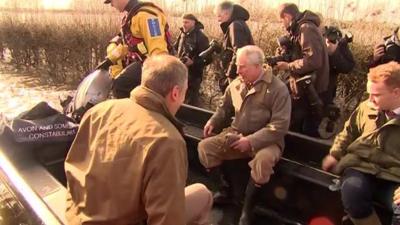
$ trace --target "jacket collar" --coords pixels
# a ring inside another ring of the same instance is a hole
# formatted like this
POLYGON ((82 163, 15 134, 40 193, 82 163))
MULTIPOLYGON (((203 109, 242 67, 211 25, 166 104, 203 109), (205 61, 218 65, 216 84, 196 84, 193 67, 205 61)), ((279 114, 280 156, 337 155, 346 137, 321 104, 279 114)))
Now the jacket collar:
POLYGON ((272 81, 273 73, 272 75, 272 70, 271 70, 267 68, 266 68, 262 70, 262 74, 261 75, 254 83, 255 84, 252 84, 253 87, 257 85, 259 83, 264 82, 268 84, 270 84, 272 81))
POLYGON ((139 86, 137 87, 131 91, 131 95, 130 98, 135 102, 148 110, 156 112, 161 114, 165 117, 177 128, 179 132, 183 135, 183 124, 178 121, 175 117, 175 116, 170 113, 167 107, 164 97, 148 88, 143 86, 139 86))
POLYGON ((139 4, 138 0, 130 0, 127 4, 125 8, 125 11, 129 12, 133 9, 139 5, 139 4))
POLYGON ((265 68, 263 70, 263 74, 261 80, 269 84, 272 82, 273 77, 272 68, 270 67, 265 68))
POLYGON ((368 106, 368 110, 367 112, 368 118, 375 120, 377 127, 380 127, 384 125, 389 125, 391 124, 396 125, 400 125, 400 118, 396 118, 388 121, 387 116, 386 118, 385 112, 381 111, 378 111, 378 110, 367 103, 366 106, 367 108, 368 106))
POLYGON ((229 21, 221 23, 220 25, 221 29, 224 34, 227 33, 229 25, 234 21, 230 20, 229 21))

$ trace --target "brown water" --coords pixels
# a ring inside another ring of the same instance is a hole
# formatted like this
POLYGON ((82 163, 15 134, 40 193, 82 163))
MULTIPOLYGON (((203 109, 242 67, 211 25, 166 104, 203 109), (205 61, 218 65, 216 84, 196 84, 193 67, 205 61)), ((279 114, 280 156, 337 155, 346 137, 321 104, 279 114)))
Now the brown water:
MULTIPOLYGON (((59 103, 59 97, 70 93, 71 88, 65 85, 52 83, 47 79, 42 78, 35 74, 24 72, 18 72, 8 65, 0 64, 0 118, 2 114, 9 118, 12 118, 36 105, 38 103, 42 101, 47 101, 56 109, 61 110, 61 107, 59 103)), ((25 209, 22 203, 17 200, 12 192, 3 184, 4 180, 0 178, 0 225, 16 224, 39 225, 43 223, 37 221, 37 219, 30 211, 25 209)))
POLYGON ((61 110, 61 107, 59 103, 59 97, 66 95, 71 92, 71 87, 61 84, 57 84, 51 83, 48 79, 44 79, 35 74, 24 72, 24 73, 15 71, 4 65, 0 65, 0 113, 3 113, 6 117, 12 118, 16 116, 20 113, 29 109, 41 101, 45 101, 51 104, 55 108, 61 110))

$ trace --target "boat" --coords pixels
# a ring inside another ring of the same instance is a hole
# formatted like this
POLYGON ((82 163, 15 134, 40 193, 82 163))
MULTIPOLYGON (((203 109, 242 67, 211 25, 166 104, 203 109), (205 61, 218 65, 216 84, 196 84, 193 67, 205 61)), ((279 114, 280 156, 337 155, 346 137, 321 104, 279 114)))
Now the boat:
MULTIPOLYGON (((321 163, 324 156, 328 154, 332 141, 319 139, 293 132, 289 132, 285 138, 285 149, 281 159, 274 169, 275 173, 268 184, 263 187, 263 196, 255 208, 256 218, 256 224, 287 225, 337 225, 352 224, 343 209, 340 198, 340 176, 321 170, 321 163)), ((20 200, 19 206, 35 219, 32 225, 40 224, 53 225, 66 224, 64 213, 65 211, 66 182, 63 165, 68 149, 64 147, 56 146, 49 148, 41 149, 34 146, 30 149, 23 148, 13 141, 11 132, 6 130, 0 136, 0 179, 4 182, 15 198, 20 200)), ((212 186, 212 182, 198 161, 197 152, 197 144, 202 138, 202 128, 214 112, 208 110, 184 104, 175 116, 185 124, 184 135, 188 148, 189 174, 191 182, 202 182, 212 186)), ((390 211, 377 204, 377 210, 383 224, 390 224, 390 211)), ((215 206, 212 215, 212 219, 215 224, 223 218, 224 210, 215 206)))

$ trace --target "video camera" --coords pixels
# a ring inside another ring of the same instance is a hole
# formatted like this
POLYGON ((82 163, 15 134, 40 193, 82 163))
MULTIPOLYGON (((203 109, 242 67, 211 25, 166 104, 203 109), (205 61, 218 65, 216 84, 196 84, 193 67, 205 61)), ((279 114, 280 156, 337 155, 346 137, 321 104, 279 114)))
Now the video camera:
MULTIPOLYGON (((300 78, 296 80, 296 84, 299 92, 297 96, 306 98, 310 105, 312 110, 312 113, 316 116, 321 117, 323 113, 323 104, 313 84, 313 80, 315 79, 315 74, 307 74, 309 75, 304 75, 300 78)), ((273 67, 277 65, 277 62, 285 61, 286 62, 292 62, 294 59, 294 45, 290 36, 289 35, 285 35, 278 38, 277 42, 280 49, 280 55, 271 57, 266 57, 265 61, 269 66, 273 67)), ((291 74, 286 73, 285 76, 280 77, 284 82, 288 83, 288 79, 291 74)))
POLYGON ((214 52, 216 53, 220 53, 222 51, 222 47, 220 43, 217 41, 213 39, 209 44, 209 47, 205 50, 199 54, 199 57, 203 60, 205 60, 211 56, 214 52))
POLYGON ((324 29, 323 36, 328 39, 328 41, 334 44, 343 41, 347 43, 351 43, 353 41, 353 37, 352 33, 348 32, 343 35, 343 34, 337 27, 333 26, 325 26, 324 29))
POLYGON ((298 86, 299 96, 304 96, 307 100, 311 108, 311 111, 314 116, 321 118, 323 114, 323 103, 318 94, 313 84, 313 80, 315 79, 314 74, 310 74, 312 75, 306 75, 296 80, 297 88, 298 86))
POLYGON ((282 61, 288 62, 292 61, 293 44, 289 36, 287 35, 285 35, 278 38, 277 37, 277 42, 279 47, 281 50, 282 51, 280 55, 271 57, 266 57, 265 61, 269 66, 273 67, 278 64, 276 63, 282 61))
POLYGON ((400 62, 400 48, 399 29, 400 27, 397 27, 391 35, 384 38, 384 44, 385 53, 382 59, 383 62, 388 62, 393 60, 399 62, 400 62))
POLYGON ((186 64, 186 63, 189 57, 190 58, 191 58, 190 55, 191 52, 193 52, 194 48, 192 45, 186 44, 186 46, 182 49, 184 49, 183 54, 179 57, 181 58, 179 58, 182 63, 186 64))

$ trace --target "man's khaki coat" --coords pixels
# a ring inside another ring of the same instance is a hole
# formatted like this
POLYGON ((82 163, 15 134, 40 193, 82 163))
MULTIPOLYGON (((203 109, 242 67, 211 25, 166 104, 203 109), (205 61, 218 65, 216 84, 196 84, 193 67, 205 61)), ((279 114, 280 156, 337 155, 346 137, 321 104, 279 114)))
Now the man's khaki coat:
POLYGON ((98 225, 102 224, 123 225, 135 225, 145 221, 150 225, 185 225, 185 200, 184 191, 187 174, 187 155, 185 143, 180 131, 180 127, 174 118, 169 112, 162 97, 154 92, 143 87, 138 87, 132 91, 130 99, 112 100, 99 104, 86 113, 65 162, 65 167, 68 184, 67 208, 66 217, 70 225, 98 225))

